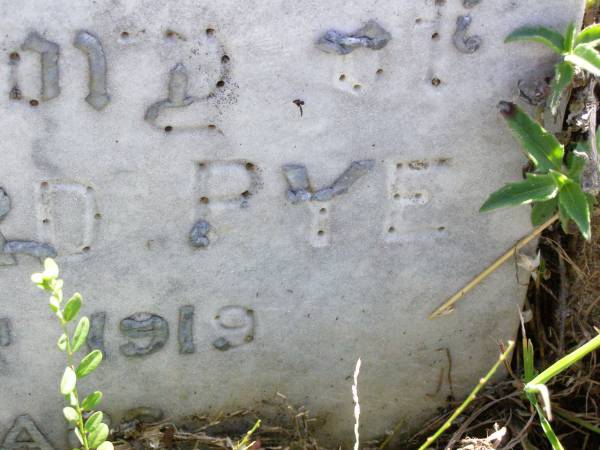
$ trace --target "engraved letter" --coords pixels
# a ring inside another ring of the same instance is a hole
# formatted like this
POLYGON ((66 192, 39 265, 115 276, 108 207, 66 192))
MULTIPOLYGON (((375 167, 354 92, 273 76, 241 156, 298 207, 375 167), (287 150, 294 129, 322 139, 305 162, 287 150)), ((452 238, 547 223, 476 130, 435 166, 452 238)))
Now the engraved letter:
POLYGON ((0 444, 0 450, 55 450, 37 427, 29 415, 21 415, 15 420, 14 424, 7 434, 1 446, 0 444))
POLYGON ((213 324, 217 332, 217 338, 213 340, 213 346, 220 351, 226 351, 234 347, 253 341, 255 324, 254 311, 241 306, 225 306, 219 310, 213 321, 213 324))
POLYGON ((151 105, 146 112, 144 119, 156 127, 156 121, 163 109, 168 108, 184 107, 193 103, 195 99, 192 97, 187 95, 188 81, 188 75, 187 70, 182 63, 178 63, 170 72, 170 76, 168 88, 168 98, 157 102, 151 105))
POLYGON ((341 55, 345 55, 360 47, 368 48, 374 50, 379 50, 385 47, 391 38, 391 34, 384 29, 372 19, 366 25, 352 33, 349 34, 335 30, 329 30, 318 40, 316 44, 319 49, 327 53, 336 53, 341 55))
POLYGON ((74 46, 87 54, 89 65, 89 94, 85 99, 95 110, 100 110, 106 106, 110 99, 107 90, 107 69, 106 58, 100 40, 92 34, 86 31, 78 31, 74 41, 74 46))
POLYGON ((186 354, 195 353, 196 349, 193 336, 194 316, 194 305, 184 305, 179 310, 179 326, 178 330, 179 352, 181 354, 186 354))
POLYGON ((106 317, 106 312, 97 312, 90 315, 90 327, 88 335, 86 341, 89 351, 96 350, 94 349, 100 350, 103 354, 105 359, 107 355, 105 348, 104 341, 104 333, 106 317))
POLYGON ((47 101, 56 97, 60 94, 58 58, 59 58, 59 46, 55 43, 49 41, 42 37, 37 32, 31 32, 26 39, 22 46, 22 50, 31 50, 41 54, 41 61, 42 87, 41 96, 42 100, 47 101))
POLYGON ((120 329, 123 334, 131 339, 129 342, 120 346, 120 350, 125 356, 136 357, 150 354, 155 352, 162 348, 168 340, 169 334, 168 324, 165 319, 157 315, 143 312, 138 312, 122 320, 120 324, 120 329), (143 340, 141 344, 136 344, 133 340, 143 340))
POLYGON ((457 28, 453 38, 454 45, 460 52, 468 54, 473 53, 479 49, 482 43, 482 38, 479 36, 467 36, 466 33, 472 22, 472 16, 468 15, 459 16, 457 20, 457 28))

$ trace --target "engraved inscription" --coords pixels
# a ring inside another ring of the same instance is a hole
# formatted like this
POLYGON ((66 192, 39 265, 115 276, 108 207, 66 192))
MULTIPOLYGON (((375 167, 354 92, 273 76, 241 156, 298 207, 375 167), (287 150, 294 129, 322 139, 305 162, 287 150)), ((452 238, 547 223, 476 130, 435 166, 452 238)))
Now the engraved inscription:
MULTIPOLYGON (((56 256, 56 251, 51 245, 28 240, 7 240, 0 231, 0 266, 8 266, 16 264, 16 260, 14 255, 20 254, 33 256, 42 259, 56 256)), ((10 199, 4 190, 0 187, 0 221, 7 215, 10 210, 10 199)))
POLYGON ((89 93, 85 100, 96 110, 102 110, 109 102, 110 98, 107 92, 107 66, 106 59, 102 45, 99 39, 92 34, 86 31, 80 31, 75 34, 74 46, 87 54, 89 65, 89 93))
POLYGON ((0 347, 8 347, 11 343, 11 335, 10 320, 7 318, 0 318, 0 347))
POLYGON ((95 312, 89 317, 90 322, 90 326, 88 334, 86 341, 89 351, 96 350, 100 350, 103 354, 105 359, 107 355, 105 348, 104 337, 106 318, 106 312, 95 312))
POLYGON ((187 94, 188 84, 188 73, 186 68, 182 63, 178 63, 170 72, 168 90, 168 97, 153 104, 147 110, 145 116, 145 120, 155 126, 158 126, 156 122, 163 110, 167 108, 179 108, 188 106, 193 103, 195 99, 187 94))
POLYGON ((41 57, 41 99, 45 101, 51 100, 60 94, 58 61, 59 57, 59 46, 55 43, 48 40, 42 37, 36 32, 31 32, 26 39, 22 46, 22 50, 29 50, 40 53, 41 57))
POLYGON ((213 325, 216 331, 217 338, 212 341, 213 346, 218 350, 222 351, 226 351, 230 349, 252 341, 254 340, 254 332, 255 324, 254 311, 241 306, 230 305, 221 308, 217 313, 213 320, 213 325))
POLYGON ((192 245, 197 248, 207 248, 210 242, 208 235, 211 228, 210 224, 206 220, 200 219, 195 223, 190 232, 190 241, 192 245))
POLYGON ((445 173, 451 163, 449 158, 441 157, 441 158, 400 161, 393 162, 388 166, 389 182, 388 189, 389 203, 390 207, 384 225, 383 236, 385 241, 392 242, 407 242, 420 238, 446 237, 448 233, 445 224, 432 222, 431 215, 427 213, 433 199, 433 195, 430 189, 424 187, 437 175, 445 173))
POLYGON ((470 14, 458 16, 456 30, 453 37, 453 41, 455 46, 460 52, 468 54, 474 53, 476 51, 481 47, 482 42, 482 38, 476 35, 472 36, 467 36, 467 32, 472 22, 472 18, 470 14))
POLYGON ((195 353, 196 349, 194 342, 194 335, 193 331, 194 325, 194 305, 185 305, 179 308, 179 325, 178 330, 179 352, 181 354, 188 354, 195 353))
POLYGON ((138 312, 120 321, 120 329, 123 335, 129 338, 129 342, 120 346, 121 352, 126 356, 133 357, 137 357, 151 354, 161 349, 167 341, 169 336, 169 329, 167 321, 163 318, 157 315, 144 312, 138 312))
POLYGON ((481 3, 481 0, 463 0, 463 6, 467 8, 472 8, 481 3))
POLYGON ((352 33, 346 33, 333 29, 326 32, 316 43, 317 48, 327 53, 335 53, 341 55, 345 55, 361 47, 375 50, 379 50, 385 47, 391 39, 391 35, 375 21, 371 20, 365 25, 352 33))
POLYGON ((15 421, 13 425, 8 432, 3 442, 0 446, 0 450, 55 450, 33 421, 29 415, 20 415, 15 421))
POLYGON ((40 233, 44 240, 50 243, 62 255, 74 254, 87 252, 91 249, 101 218, 96 202, 95 192, 93 188, 79 183, 58 181, 49 181, 40 183, 39 190, 38 215, 40 233), (67 210, 70 214, 64 214, 67 210))

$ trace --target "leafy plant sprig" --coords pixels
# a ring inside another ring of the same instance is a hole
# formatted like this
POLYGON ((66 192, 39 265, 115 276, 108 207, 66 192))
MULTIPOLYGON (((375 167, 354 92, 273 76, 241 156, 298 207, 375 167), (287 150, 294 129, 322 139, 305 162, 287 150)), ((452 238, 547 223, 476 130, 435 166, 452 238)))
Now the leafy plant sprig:
POLYGON ((505 40, 505 42, 526 41, 532 41, 544 44, 562 57, 555 67, 555 75, 551 85, 551 91, 549 105, 552 114, 556 115, 563 92, 571 85, 575 75, 575 67, 578 67, 596 76, 600 76, 600 54, 595 48, 600 42, 600 24, 592 25, 577 33, 575 23, 570 23, 564 35, 553 29, 540 26, 526 26, 513 31, 505 40))
POLYGON ((523 182, 510 183, 490 195, 479 211, 486 212, 499 208, 532 203, 531 221, 535 227, 549 220, 558 210, 562 226, 566 230, 571 219, 576 224, 585 239, 589 240, 591 236, 590 212, 595 203, 595 198, 581 189, 581 176, 587 161, 586 147, 582 145, 568 155, 566 168, 563 164, 565 149, 555 136, 546 130, 515 104, 507 102, 500 102, 500 111, 513 133, 522 145, 527 156, 535 166, 534 173, 527 173, 527 177, 523 182))
POLYGON ((82 296, 77 292, 63 305, 63 280, 58 278, 59 270, 54 260, 47 258, 44 262, 44 271, 40 273, 34 273, 31 277, 32 282, 45 291, 50 294, 49 306, 59 321, 62 331, 57 343, 58 348, 67 355, 67 365, 60 383, 60 392, 64 395, 69 406, 63 407, 63 414, 67 421, 75 425, 75 433, 84 450, 113 450, 113 444, 107 440, 109 429, 107 425, 103 423, 103 412, 93 410, 103 400, 101 391, 96 391, 85 397, 81 402, 76 385, 78 380, 92 373, 98 366, 102 360, 102 353, 98 350, 94 350, 82 358, 76 368, 74 360, 75 353, 79 351, 85 342, 90 328, 90 323, 88 317, 81 317, 71 337, 68 325, 76 319, 82 304, 82 296))

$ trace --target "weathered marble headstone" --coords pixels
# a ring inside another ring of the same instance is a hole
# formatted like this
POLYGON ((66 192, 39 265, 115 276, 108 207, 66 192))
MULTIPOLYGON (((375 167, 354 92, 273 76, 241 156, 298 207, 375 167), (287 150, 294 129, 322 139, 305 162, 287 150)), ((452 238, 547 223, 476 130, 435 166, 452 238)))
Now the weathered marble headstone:
POLYGON ((497 356, 497 341, 513 337, 524 292, 508 263, 459 304, 454 313, 436 321, 426 319, 433 309, 530 229, 527 207, 480 216, 477 211, 486 196, 506 181, 519 179, 524 159, 495 108, 499 100, 514 98, 517 81, 550 74, 554 56, 542 46, 501 43, 510 30, 525 24, 542 24, 563 29, 570 20, 581 20, 583 0, 446 0, 351 2, 341 0, 288 2, 108 0, 82 1, 0 0, 1 84, 0 243, 0 448, 63 448, 66 434, 58 385, 64 362, 55 347, 58 330, 41 293, 28 281, 42 257, 56 255, 69 291, 82 291, 93 324, 87 347, 106 351, 106 363, 86 384, 105 391, 104 409, 117 421, 126 409, 143 406, 161 409, 169 416, 255 406, 281 392, 325 421, 320 431, 334 441, 352 441, 351 374, 358 356, 364 360, 359 385, 363 437, 377 436, 401 420, 412 426, 445 404, 448 396, 462 397, 497 356))

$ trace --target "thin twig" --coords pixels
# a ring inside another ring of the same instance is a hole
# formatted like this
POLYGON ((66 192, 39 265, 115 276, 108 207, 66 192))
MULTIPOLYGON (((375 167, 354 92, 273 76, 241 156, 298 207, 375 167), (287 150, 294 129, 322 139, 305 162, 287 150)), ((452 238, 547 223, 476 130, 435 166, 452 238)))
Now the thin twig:
POLYGON ((536 228, 530 233, 515 244, 510 249, 483 271, 474 278, 465 286, 434 311, 429 317, 429 319, 435 319, 448 313, 451 312, 453 306, 467 294, 471 290, 484 280, 515 254, 519 250, 534 239, 559 218, 557 213, 552 218, 536 228))

